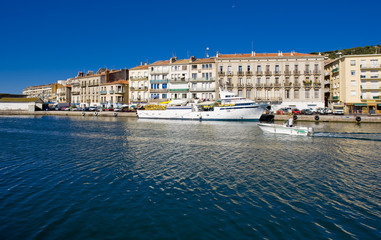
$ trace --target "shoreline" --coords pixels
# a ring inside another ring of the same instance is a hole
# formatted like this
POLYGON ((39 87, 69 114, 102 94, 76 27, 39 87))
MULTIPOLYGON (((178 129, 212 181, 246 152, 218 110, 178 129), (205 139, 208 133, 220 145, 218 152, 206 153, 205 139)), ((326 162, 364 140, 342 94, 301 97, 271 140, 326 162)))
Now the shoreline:
MULTIPOLYGON (((38 111, 34 112, 22 111, 14 111, 0 110, 0 116, 4 115, 13 116, 29 115, 40 116, 83 116, 83 112, 85 114, 84 116, 113 117, 124 117, 137 118, 136 112, 111 112, 105 111, 97 112, 98 114, 97 116, 95 112, 86 111, 88 112, 76 111, 38 111)), ((296 115, 297 119, 294 121, 307 122, 348 122, 355 123, 359 122, 366 123, 381 123, 381 115, 296 115), (358 117, 360 117, 360 121, 355 120, 358 117), (318 116, 318 119, 315 117, 318 116)), ((290 115, 274 115, 274 121, 283 121, 288 119, 290 115)))

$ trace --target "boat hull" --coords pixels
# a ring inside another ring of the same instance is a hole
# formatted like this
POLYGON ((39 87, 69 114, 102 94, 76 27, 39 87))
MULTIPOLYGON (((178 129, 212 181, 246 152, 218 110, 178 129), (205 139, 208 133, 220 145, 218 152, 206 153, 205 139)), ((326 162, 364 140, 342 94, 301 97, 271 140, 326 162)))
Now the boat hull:
POLYGON ((265 109, 265 106, 256 105, 258 106, 243 107, 239 108, 229 107, 215 107, 213 111, 196 111, 192 108, 182 107, 184 108, 175 108, 163 110, 138 110, 137 113, 138 117, 144 119, 163 119, 186 120, 210 120, 217 121, 215 120, 238 121, 258 121, 265 109))
POLYGON ((275 124, 271 124, 259 123, 258 126, 265 132, 275 133, 280 134, 297 135, 306 136, 313 136, 314 133, 313 128, 301 127, 288 127, 284 125, 275 124))

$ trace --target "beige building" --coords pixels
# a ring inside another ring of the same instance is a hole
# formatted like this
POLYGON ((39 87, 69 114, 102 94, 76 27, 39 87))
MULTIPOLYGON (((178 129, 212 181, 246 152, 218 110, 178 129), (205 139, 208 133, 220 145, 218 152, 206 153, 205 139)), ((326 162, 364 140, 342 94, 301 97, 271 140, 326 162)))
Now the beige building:
POLYGON ((157 61, 152 64, 150 64, 149 69, 149 80, 150 84, 149 95, 149 102, 157 102, 166 101, 169 99, 168 96, 168 83, 169 73, 170 65, 169 67, 170 62, 169 60, 165 60, 163 61, 157 61))
POLYGON ((381 91, 381 54, 374 54, 370 55, 346 55, 329 62, 325 66, 325 76, 326 86, 329 86, 330 91, 326 96, 329 107, 340 106, 344 107, 345 113, 366 113, 381 113, 381 101, 380 97, 381 91))
POLYGON ((103 83, 100 88, 100 100, 102 107, 120 107, 123 105, 128 104, 129 86, 129 82, 125 80, 114 81, 116 82, 107 83, 103 83))
POLYGON ((191 58, 190 67, 190 90, 191 98, 196 99, 216 100, 219 96, 219 91, 218 86, 216 82, 216 75, 217 71, 215 58, 200 58, 202 59, 191 58))
MULTIPOLYGON (((100 91, 105 91, 100 89, 106 83, 110 83, 115 82, 121 80, 128 80, 128 69, 114 70, 110 70, 102 68, 96 73, 90 71, 86 74, 79 72, 76 78, 80 84, 80 106, 82 107, 97 106, 101 106, 107 103, 106 102, 102 102, 103 96, 101 100, 101 95, 100 91)), ((116 97, 124 97, 123 93, 122 93, 116 97)), ((113 100, 115 99, 113 96, 113 100)))
POLYGON ((36 86, 32 86, 27 88, 23 90, 23 94, 26 95, 27 95, 28 98, 40 98, 45 102, 57 102, 57 90, 61 85, 57 83, 53 83, 53 84, 42 85, 36 86))
POLYGON ((217 54, 216 58, 218 82, 220 87, 232 91, 239 96, 254 100, 258 102, 266 102, 279 107, 315 108, 324 106, 324 91, 322 86, 324 63, 324 57, 319 55, 304 54, 292 52, 290 53, 257 53, 253 52, 250 54, 217 54))
POLYGON ((149 99, 149 79, 148 77, 149 65, 145 64, 141 64, 140 66, 137 66, 133 68, 129 69, 130 94, 128 95, 130 96, 129 103, 132 104, 138 104, 147 103, 149 99))

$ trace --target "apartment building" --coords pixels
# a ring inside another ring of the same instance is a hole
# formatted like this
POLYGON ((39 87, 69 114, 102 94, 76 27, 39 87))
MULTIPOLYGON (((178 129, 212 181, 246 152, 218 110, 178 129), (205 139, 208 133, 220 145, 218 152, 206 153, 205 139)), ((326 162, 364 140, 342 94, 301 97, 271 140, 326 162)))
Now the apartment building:
MULTIPOLYGON (((76 78, 79 81, 81 89, 80 92, 80 106, 82 107, 97 106, 101 106, 107 103, 106 102, 102 102, 101 97, 100 91, 104 91, 100 88, 105 86, 102 84, 115 82, 121 80, 128 80, 128 69, 114 70, 109 70, 104 68, 100 68, 95 74, 93 71, 88 71, 87 75, 83 72, 79 72, 76 78)), ((123 94, 118 97, 123 97, 123 94)))
POLYGON ((216 65, 215 58, 205 58, 197 59, 194 57, 192 57, 190 63, 190 90, 191 98, 195 99, 214 100, 219 97, 219 91, 218 86, 216 83, 216 65))
POLYGON ((72 86, 70 84, 69 85, 67 80, 60 80, 56 82, 59 84, 57 90, 57 102, 60 103, 68 103, 70 106, 71 102, 71 90, 72 86))
POLYGON ((120 81, 116 81, 109 83, 105 83, 101 84, 100 91, 100 98, 101 106, 104 107, 122 107, 122 105, 128 104, 129 94, 129 82, 125 80, 118 80, 120 81))
POLYGON ((169 60, 165 60, 163 61, 157 61, 151 64, 150 63, 149 72, 149 76, 148 74, 150 84, 149 97, 149 102, 156 102, 167 101, 168 99, 168 83, 169 73, 170 65, 169 67, 170 62, 169 60))
POLYGON ((325 94, 329 107, 340 106, 344 108, 345 113, 367 114, 370 113, 381 113, 381 101, 380 97, 381 91, 381 54, 373 54, 371 55, 346 55, 338 58, 325 64, 325 82, 328 89, 329 86, 329 94, 325 94))
POLYGON ((129 103, 132 104, 143 104, 148 103, 149 97, 149 79, 148 77, 149 65, 145 63, 143 66, 143 62, 140 66, 137 66, 133 68, 129 69, 130 94, 129 97, 130 95, 129 103))
POLYGON ((45 102, 57 102, 57 90, 61 85, 57 83, 53 83, 53 84, 42 85, 36 86, 27 87, 27 88, 23 90, 23 94, 28 96, 26 97, 28 98, 40 98, 45 102))
POLYGON ((324 91, 322 86, 324 63, 324 57, 319 55, 304 54, 295 52, 287 53, 257 53, 253 52, 250 54, 217 54, 216 58, 218 83, 220 87, 234 92, 239 96, 254 100, 258 102, 263 102, 288 107, 297 107, 301 108, 320 107, 324 107, 324 91))

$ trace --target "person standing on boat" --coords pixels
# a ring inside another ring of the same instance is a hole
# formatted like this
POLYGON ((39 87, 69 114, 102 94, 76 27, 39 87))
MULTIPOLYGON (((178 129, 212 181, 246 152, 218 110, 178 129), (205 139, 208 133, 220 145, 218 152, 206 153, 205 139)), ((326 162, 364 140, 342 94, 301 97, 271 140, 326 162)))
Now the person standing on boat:
POLYGON ((288 121, 288 125, 289 127, 293 127, 293 116, 291 115, 288 121))

